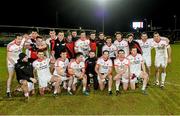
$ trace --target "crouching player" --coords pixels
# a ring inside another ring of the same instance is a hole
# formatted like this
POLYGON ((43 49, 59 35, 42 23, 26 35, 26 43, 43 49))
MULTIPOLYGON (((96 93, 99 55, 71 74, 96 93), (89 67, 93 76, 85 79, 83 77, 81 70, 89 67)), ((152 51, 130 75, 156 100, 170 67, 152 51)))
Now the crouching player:
POLYGON ((33 94, 35 93, 34 88, 34 83, 38 82, 36 81, 37 80, 32 77, 34 77, 33 74, 33 68, 32 64, 28 61, 28 57, 25 55, 27 54, 21 53, 19 54, 19 58, 16 64, 15 65, 16 76, 18 81, 21 85, 21 88, 24 94, 25 98, 29 99, 29 95, 30 93, 33 94))
POLYGON ((106 50, 104 51, 103 52, 102 58, 101 56, 97 61, 97 63, 95 69, 95 70, 98 76, 98 79, 100 90, 103 90, 105 87, 106 82, 108 81, 108 91, 109 95, 110 95, 114 94, 112 92, 112 61, 109 57, 109 51, 106 50))
POLYGON ((148 79, 148 74, 146 72, 144 62, 142 56, 142 55, 137 53, 137 48, 131 48, 131 53, 128 57, 128 58, 130 61, 130 83, 131 89, 135 90, 135 84, 137 80, 142 79, 143 83, 142 88, 142 93, 146 95, 147 94, 145 90, 146 88, 147 83, 149 78, 148 79))
POLYGON ((71 90, 72 80, 73 82, 72 78, 73 79, 72 77, 68 77, 67 79, 67 75, 68 76, 66 72, 67 72, 67 67, 69 63, 69 61, 67 57, 67 54, 65 50, 62 50, 60 54, 60 58, 57 59, 55 63, 55 69, 53 75, 51 79, 51 82, 53 82, 54 88, 54 94, 52 95, 57 96, 58 93, 60 93, 60 84, 65 81, 68 81, 68 88, 67 88, 69 96, 70 95, 72 95, 71 90))
POLYGON ((115 77, 114 75, 114 79, 116 82, 116 95, 118 95, 120 93, 119 90, 120 81, 122 80, 123 86, 123 90, 127 90, 128 89, 129 77, 130 76, 129 69, 130 62, 129 61, 125 56, 125 51, 121 49, 118 51, 118 56, 114 61, 114 65, 116 73, 115 77))
POLYGON ((41 50, 39 50, 38 49, 37 54, 38 59, 33 62, 34 72, 36 71, 38 79, 39 87, 39 92, 41 96, 43 96, 46 89, 47 91, 48 89, 48 82, 50 81, 51 77, 50 68, 49 70, 50 64, 49 66, 50 62, 50 59, 45 57, 44 54, 45 53, 41 50))
POLYGON ((76 91, 76 87, 78 80, 82 80, 83 86, 83 93, 86 97, 87 96, 90 94, 86 91, 87 83, 87 77, 85 73, 85 65, 84 58, 82 53, 78 52, 77 54, 76 52, 75 59, 70 62, 68 66, 68 73, 71 79, 73 76, 73 80, 72 89, 74 91, 76 91))

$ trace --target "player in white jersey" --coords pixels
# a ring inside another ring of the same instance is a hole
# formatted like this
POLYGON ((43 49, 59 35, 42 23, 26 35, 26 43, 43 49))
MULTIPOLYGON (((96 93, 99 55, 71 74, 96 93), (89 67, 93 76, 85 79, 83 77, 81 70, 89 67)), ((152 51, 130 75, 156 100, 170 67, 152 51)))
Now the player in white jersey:
POLYGON ((79 52, 79 53, 76 54, 75 59, 70 62, 68 66, 68 73, 71 78, 73 77, 73 81, 72 88, 73 91, 76 91, 76 87, 78 80, 82 80, 83 88, 83 93, 86 97, 87 96, 90 94, 86 91, 87 83, 87 77, 85 73, 85 63, 84 59, 83 54, 79 52))
POLYGON ((109 95, 112 95, 112 61, 109 57, 109 51, 105 50, 104 49, 102 57, 100 57, 97 61, 95 68, 96 74, 97 72, 99 85, 101 91, 104 90, 107 79, 108 81, 108 91, 109 95))
POLYGON ((122 49, 123 50, 125 51, 125 56, 126 58, 128 54, 129 56, 129 49, 128 42, 122 38, 122 33, 118 32, 116 32, 115 35, 116 37, 116 41, 115 39, 114 44, 117 48, 117 51, 122 49))
POLYGON ((143 53, 142 54, 144 62, 147 68, 147 72, 150 77, 150 73, 151 61, 151 52, 153 39, 148 39, 147 33, 143 32, 142 34, 141 32, 141 39, 140 40, 136 40, 139 44, 141 48, 143 53))
POLYGON ((143 80, 142 91, 143 94, 146 94, 146 91, 145 91, 147 83, 149 78, 147 73, 146 72, 146 71, 142 55, 137 53, 137 47, 136 49, 135 47, 131 49, 131 54, 127 57, 130 61, 130 83, 131 89, 135 90, 135 84, 137 80, 137 79, 141 79, 143 80))
POLYGON ((80 37, 75 43, 75 49, 74 47, 75 53, 81 52, 81 54, 82 52, 85 58, 88 57, 89 51, 91 50, 90 47, 90 39, 89 41, 86 37, 86 33, 83 31, 82 30, 80 37))
POLYGON ((7 94, 7 97, 11 97, 10 89, 11 85, 11 82, 14 75, 15 69, 14 71, 15 66, 15 62, 16 64, 19 57, 19 55, 22 51, 23 46, 25 41, 25 39, 23 39, 21 35, 16 35, 16 39, 11 42, 7 45, 7 64, 8 72, 7 87, 7 92, 6 90, 7 94))
POLYGON ((50 82, 51 77, 50 68, 49 70, 50 59, 45 57, 44 54, 45 53, 41 50, 38 50, 37 53, 38 59, 33 62, 34 73, 35 72, 36 72, 38 80, 39 86, 39 92, 41 96, 43 96, 46 89, 47 91, 48 87, 47 89, 48 82, 50 82))
POLYGON ((159 85, 159 77, 160 67, 162 67, 161 80, 161 85, 159 86, 164 87, 164 84, 166 76, 166 69, 167 63, 171 63, 171 48, 168 42, 162 39, 159 34, 158 32, 154 32, 153 36, 154 38, 153 47, 154 47, 156 52, 155 57, 155 65, 156 69, 155 71, 156 85, 159 85))
POLYGON ((129 81, 130 77, 129 79, 130 75, 129 70, 130 62, 125 56, 125 51, 121 49, 121 50, 118 51, 118 56, 114 61, 114 65, 116 73, 115 77, 114 75, 114 79, 116 82, 116 95, 120 94, 119 93, 119 89, 120 81, 121 79, 123 83, 123 89, 126 90, 128 89, 128 85, 129 81))
POLYGON ((51 83, 52 81, 55 88, 54 89, 54 94, 56 97, 57 93, 61 92, 60 91, 60 84, 63 82, 68 81, 68 88, 67 88, 69 96, 70 95, 72 95, 71 91, 72 81, 74 80, 72 80, 73 78, 72 77, 68 77, 67 73, 67 69, 69 62, 68 57, 67 59, 67 54, 65 50, 63 50, 62 52, 61 50, 60 56, 61 57, 57 59, 55 63, 55 69, 53 75, 51 79, 51 83))
POLYGON ((116 58, 117 52, 117 47, 113 44, 112 43, 112 38, 109 36, 107 36, 106 39, 106 44, 103 46, 102 51, 102 52, 106 50, 109 51, 109 59, 110 57, 112 61, 113 60, 116 58))

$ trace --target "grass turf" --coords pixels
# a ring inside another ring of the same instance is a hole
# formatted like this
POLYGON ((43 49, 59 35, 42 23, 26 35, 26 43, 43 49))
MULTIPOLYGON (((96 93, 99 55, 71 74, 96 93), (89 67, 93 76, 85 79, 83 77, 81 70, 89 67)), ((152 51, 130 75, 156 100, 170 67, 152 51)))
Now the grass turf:
MULTIPOLYGON (((0 96, 1 97, 0 104, 0 115, 15 115, 13 114, 20 115, 30 115, 28 114, 35 115, 41 115, 45 114, 52 115, 66 115, 64 114, 73 115, 83 115, 87 114, 104 115, 111 115, 115 114, 132 115, 134 114, 137 115, 141 114, 146 115, 176 115, 180 114, 180 59, 179 61, 180 56, 179 51, 180 45, 174 44, 172 47, 172 64, 168 65, 166 82, 164 91, 157 87, 152 85, 153 80, 154 80, 153 76, 154 72, 154 64, 152 67, 152 74, 150 78, 151 84, 147 90, 149 95, 145 96, 140 93, 140 87, 133 91, 122 92, 122 94, 118 96, 113 95, 112 97, 107 94, 107 90, 102 91, 95 91, 91 88, 90 96, 83 96, 81 92, 81 88, 78 89, 77 94, 73 96, 69 96, 64 92, 56 98, 52 97, 52 94, 47 94, 43 97, 41 97, 37 94, 30 98, 29 102, 25 103, 22 96, 13 97, 12 99, 8 99, 5 97, 6 89, 6 82, 8 75, 7 76, 6 59, 6 48, 0 48, 0 96)), ((12 88, 13 88, 18 84, 15 78, 13 79, 12 88)), ((152 56, 154 62, 154 51, 152 51, 153 55, 152 56)), ((113 91, 115 94, 115 88, 113 84, 113 91)))

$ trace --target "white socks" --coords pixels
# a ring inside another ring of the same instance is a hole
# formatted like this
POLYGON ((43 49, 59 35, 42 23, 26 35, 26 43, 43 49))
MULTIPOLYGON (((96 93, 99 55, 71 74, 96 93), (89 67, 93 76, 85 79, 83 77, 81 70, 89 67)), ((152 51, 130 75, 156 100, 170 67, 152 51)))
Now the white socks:
POLYGON ((164 84, 166 76, 166 73, 161 73, 161 82, 164 84))
POLYGON ((116 80, 116 90, 119 91, 120 80, 116 80))

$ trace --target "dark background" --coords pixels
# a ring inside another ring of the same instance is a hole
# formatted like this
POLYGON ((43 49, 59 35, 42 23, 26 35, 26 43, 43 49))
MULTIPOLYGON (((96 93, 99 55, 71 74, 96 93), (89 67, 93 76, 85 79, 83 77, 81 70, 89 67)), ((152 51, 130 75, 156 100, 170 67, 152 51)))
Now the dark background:
POLYGON ((7 0, 1 3, 0 12, 1 16, 0 17, 0 25, 16 25, 21 26, 19 25, 32 26, 52 27, 71 28, 77 28, 81 27, 83 28, 94 29, 98 31, 102 31, 102 15, 104 10, 105 28, 105 33, 111 34, 117 31, 132 31, 130 26, 132 21, 144 21, 146 20, 149 25, 151 19, 153 23, 153 26, 157 27, 161 27, 163 29, 174 29, 175 20, 174 15, 176 15, 177 23, 177 28, 180 28, 180 14, 178 6, 178 1, 172 0, 167 1, 165 0, 106 0, 105 4, 99 2, 103 0, 40 0, 42 1, 34 0, 26 0, 22 1, 16 0, 11 1, 7 0))

